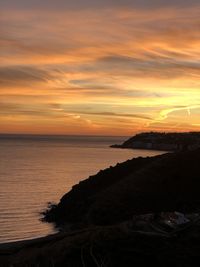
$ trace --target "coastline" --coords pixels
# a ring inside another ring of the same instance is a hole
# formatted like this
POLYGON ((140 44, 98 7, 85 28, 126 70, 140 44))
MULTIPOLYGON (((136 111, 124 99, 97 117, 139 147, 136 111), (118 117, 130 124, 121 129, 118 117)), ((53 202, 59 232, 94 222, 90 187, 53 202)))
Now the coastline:
POLYGON ((53 222, 58 226, 72 223, 72 227, 67 231, 35 239, 18 241, 0 244, 0 261, 2 267, 12 267, 40 266, 44 267, 81 266, 102 266, 103 262, 107 262, 105 266, 116 267, 146 266, 150 264, 156 266, 190 266, 194 259, 198 257, 199 253, 200 231, 200 203, 199 190, 200 182, 197 178, 199 173, 200 149, 192 151, 168 153, 153 157, 135 158, 103 170, 74 186, 71 191, 65 194, 58 205, 56 205, 45 214, 46 221, 53 222), (165 218, 177 216, 178 213, 187 222, 182 225, 170 225, 166 224, 165 218), (188 262, 184 262, 187 256, 188 262))
MULTIPOLYGON (((42 244, 53 240, 57 240, 58 239, 63 237, 61 236, 65 236, 69 234, 70 233, 78 232, 79 230, 73 231, 75 230, 68 230, 65 232, 59 231, 59 232, 43 236, 26 239, 19 240, 13 241, 6 241, 2 243, 0 243, 0 255, 2 254, 4 250, 10 250, 11 252, 12 253, 15 249, 17 252, 18 248, 19 250, 25 247, 28 247, 33 245, 42 244)), ((121 164, 119 163, 117 163, 117 165, 113 167, 112 166, 109 168, 107 169, 117 168, 115 167, 121 164)), ((163 151, 162 150, 163 154, 168 153, 168 151, 163 151)), ((134 149, 132 148, 126 148, 122 147, 122 149, 134 149)), ((45 220, 44 223, 48 223, 49 223, 47 219, 47 222, 45 220)), ((151 149, 156 152, 158 150, 151 149)), ((145 149, 137 149, 140 150, 147 150, 145 149)), ((146 158, 152 158, 147 156, 146 158)), ((128 163, 131 160, 127 160, 128 163)), ((98 175, 98 173, 94 175, 94 176, 98 175)), ((139 158, 135 158, 133 159, 137 159, 139 158)), ((101 169, 100 174, 102 171, 101 169)), ((76 187, 76 185, 73 186, 76 187)))
MULTIPOLYGON (((102 169, 133 157, 134 152, 130 151, 116 151, 108 147, 117 139, 98 138, 88 139, 76 137, 72 141, 66 137, 65 141, 62 143, 53 140, 47 141, 38 141, 34 137, 34 142, 12 139, 12 142, 1 139, 1 169, 0 178, 1 182, 0 225, 1 230, 0 239, 0 243, 20 240, 34 238, 54 233, 54 228, 49 224, 42 223, 40 219, 40 212, 44 210, 50 201, 57 203, 64 193, 71 190, 73 185, 102 169)), ((140 153, 145 155, 145 152, 140 153)))

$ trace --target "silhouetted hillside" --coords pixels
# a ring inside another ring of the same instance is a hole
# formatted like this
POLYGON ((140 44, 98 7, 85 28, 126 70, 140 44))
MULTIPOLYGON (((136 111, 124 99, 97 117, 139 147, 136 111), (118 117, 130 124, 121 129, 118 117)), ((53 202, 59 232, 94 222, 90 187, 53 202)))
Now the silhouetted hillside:
POLYGON ((111 167, 104 170, 99 171, 96 175, 91 176, 87 179, 82 181, 78 184, 73 186, 71 191, 65 194, 62 198, 60 202, 57 206, 53 206, 45 215, 45 219, 48 221, 54 221, 58 223, 61 223, 65 221, 72 222, 78 222, 87 219, 83 217, 87 212, 93 203, 96 196, 104 192, 108 188, 119 181, 122 180, 131 173, 133 173, 138 170, 142 168, 153 161, 158 157, 151 157, 143 158, 141 157, 118 164, 114 167, 111 167))
POLYGON ((131 218, 133 214, 143 214, 143 213, 174 210, 194 210, 199 207, 200 199, 200 150, 186 152, 170 153, 150 158, 139 158, 130 160, 126 162, 102 171, 77 185, 68 193, 63 197, 58 205, 54 207, 46 213, 46 219, 57 223, 74 222, 79 222, 88 224, 111 224, 120 222, 131 218))

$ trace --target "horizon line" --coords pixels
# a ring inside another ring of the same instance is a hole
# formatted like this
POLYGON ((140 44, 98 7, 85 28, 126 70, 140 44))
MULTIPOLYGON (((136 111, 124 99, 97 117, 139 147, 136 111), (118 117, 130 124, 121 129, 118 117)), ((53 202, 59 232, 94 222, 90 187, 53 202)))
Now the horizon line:
POLYGON ((99 135, 83 134, 57 134, 49 133, 51 134, 39 133, 1 133, 0 131, 0 137, 3 136, 47 136, 51 137, 55 136, 60 137, 65 137, 70 136, 70 137, 74 136, 77 137, 81 136, 84 137, 82 136, 89 137, 128 137, 131 135, 99 135))

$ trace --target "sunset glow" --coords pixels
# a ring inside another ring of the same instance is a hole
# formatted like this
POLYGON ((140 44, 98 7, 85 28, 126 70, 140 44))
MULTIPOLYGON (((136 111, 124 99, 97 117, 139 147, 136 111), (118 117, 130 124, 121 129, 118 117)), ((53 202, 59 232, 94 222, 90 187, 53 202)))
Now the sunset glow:
POLYGON ((80 1, 73 2, 60 0, 54 1, 37 1, 9 0, 0 2, 0 133, 74 134, 115 135, 130 135, 137 132, 154 130, 165 131, 200 131, 200 6, 199 1, 178 1, 144 1, 80 1))

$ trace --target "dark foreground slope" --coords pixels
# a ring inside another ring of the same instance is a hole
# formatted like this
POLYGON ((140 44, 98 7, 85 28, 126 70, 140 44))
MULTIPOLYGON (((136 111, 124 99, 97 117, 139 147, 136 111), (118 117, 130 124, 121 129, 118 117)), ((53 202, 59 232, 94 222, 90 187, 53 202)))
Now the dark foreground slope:
POLYGON ((13 244, 6 246, 0 246, 0 266, 3 267, 82 267, 132 267, 150 266, 159 267, 167 267, 171 266, 182 267, 198 267, 200 263, 200 257, 199 253, 200 245, 200 224, 196 224, 184 232, 169 236, 163 234, 139 231, 128 230, 121 225, 108 226, 91 228, 75 232, 59 234, 51 237, 43 238, 39 240, 27 242, 20 244, 13 244))
POLYGON ((150 212, 154 212, 174 210, 185 211, 198 209, 200 201, 200 149, 195 151, 174 153, 170 153, 150 158, 139 158, 130 160, 126 162, 102 171, 77 185, 68 193, 64 195, 59 204, 51 209, 45 214, 46 220, 55 222, 58 224, 68 222, 101 225, 111 224, 131 218, 133 214, 141 214, 150 212))

